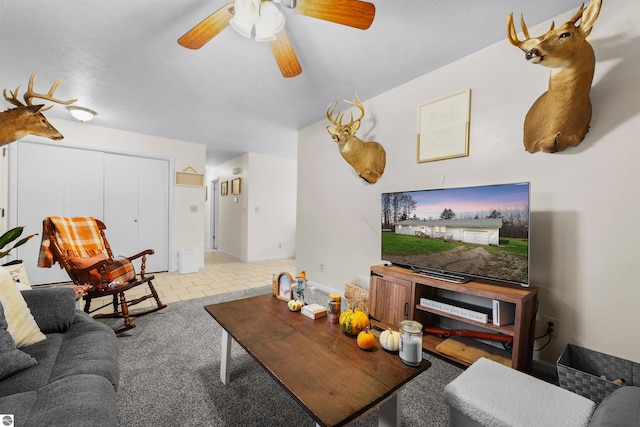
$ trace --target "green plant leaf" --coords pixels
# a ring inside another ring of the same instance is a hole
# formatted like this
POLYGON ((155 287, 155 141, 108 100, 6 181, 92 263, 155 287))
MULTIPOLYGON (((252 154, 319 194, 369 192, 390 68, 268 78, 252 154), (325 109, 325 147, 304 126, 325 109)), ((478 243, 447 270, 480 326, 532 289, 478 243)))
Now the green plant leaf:
MULTIPOLYGON (((20 226, 12 229, 3 234, 0 238, 0 249, 17 239, 23 233, 24 226, 20 226)), ((28 242, 32 238, 38 234, 36 233, 23 238, 17 241, 12 247, 7 250, 0 250, 0 258, 7 256, 12 250, 28 242)))
POLYGON ((2 248, 16 239, 22 234, 24 227, 25 226, 20 226, 9 230, 1 236, 0 237, 0 248, 2 248))

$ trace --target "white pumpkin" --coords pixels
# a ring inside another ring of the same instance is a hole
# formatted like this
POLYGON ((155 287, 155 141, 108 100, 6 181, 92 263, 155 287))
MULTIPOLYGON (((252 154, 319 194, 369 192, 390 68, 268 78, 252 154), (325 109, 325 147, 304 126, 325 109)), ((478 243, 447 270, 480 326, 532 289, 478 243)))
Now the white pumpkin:
POLYGON ((390 329, 383 331, 380 335, 379 340, 383 348, 388 351, 398 351, 400 344, 400 334, 398 331, 394 331, 390 329))
POLYGON ((290 311, 295 311, 293 312, 300 311, 303 305, 303 302, 299 300, 293 300, 293 299, 288 302, 288 307, 290 311))

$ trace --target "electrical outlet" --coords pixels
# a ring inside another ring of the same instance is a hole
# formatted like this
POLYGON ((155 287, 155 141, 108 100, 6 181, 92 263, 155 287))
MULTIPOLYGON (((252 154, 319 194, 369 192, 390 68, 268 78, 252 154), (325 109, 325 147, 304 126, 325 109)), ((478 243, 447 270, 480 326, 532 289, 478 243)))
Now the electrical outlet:
POLYGON ((320 271, 321 273, 324 272, 324 265, 322 262, 320 265, 320 271))
POLYGON ((556 318, 549 316, 543 316, 543 327, 546 328, 550 323, 553 330, 552 329, 551 336, 553 338, 558 338, 559 336, 559 320, 556 318))

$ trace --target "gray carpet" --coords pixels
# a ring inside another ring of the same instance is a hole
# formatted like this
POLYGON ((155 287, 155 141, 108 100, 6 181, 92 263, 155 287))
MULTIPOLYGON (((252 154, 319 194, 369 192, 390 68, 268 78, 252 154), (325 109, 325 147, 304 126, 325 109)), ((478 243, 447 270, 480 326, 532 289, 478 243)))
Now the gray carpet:
MULTIPOLYGON (((120 426, 314 426, 315 422, 288 393, 283 390, 237 343, 233 342, 231 364, 231 384, 224 386, 219 380, 221 327, 203 310, 206 305, 270 292, 270 285, 257 289, 174 303, 164 310, 134 320, 137 327, 121 335, 120 386, 118 392, 120 426)), ((432 367, 406 385, 402 398, 402 425, 407 426, 447 426, 447 412, 442 393, 444 386, 463 370, 424 352, 424 357, 432 361, 432 367)), ((372 412, 353 425, 360 427, 377 425, 377 414, 372 412)), ((326 303, 326 294, 319 292, 307 292, 307 301, 326 303)), ((308 365, 313 369, 321 369, 311 359, 308 365)))

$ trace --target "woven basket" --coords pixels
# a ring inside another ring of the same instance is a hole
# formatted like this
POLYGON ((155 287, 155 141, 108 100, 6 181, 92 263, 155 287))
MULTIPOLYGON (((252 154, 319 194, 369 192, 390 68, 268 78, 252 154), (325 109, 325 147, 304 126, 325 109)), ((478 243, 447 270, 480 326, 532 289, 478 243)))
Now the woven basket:
POLYGON ((361 287, 353 283, 347 283, 345 286, 345 298, 347 302, 347 309, 354 309, 358 308, 365 313, 369 314, 369 290, 361 287))
POLYGON ((569 344, 560 356, 557 362, 559 385, 563 388, 588 398, 598 404, 607 396, 620 387, 614 380, 623 379, 627 385, 635 385, 636 378, 640 379, 640 364, 595 351, 569 344))

